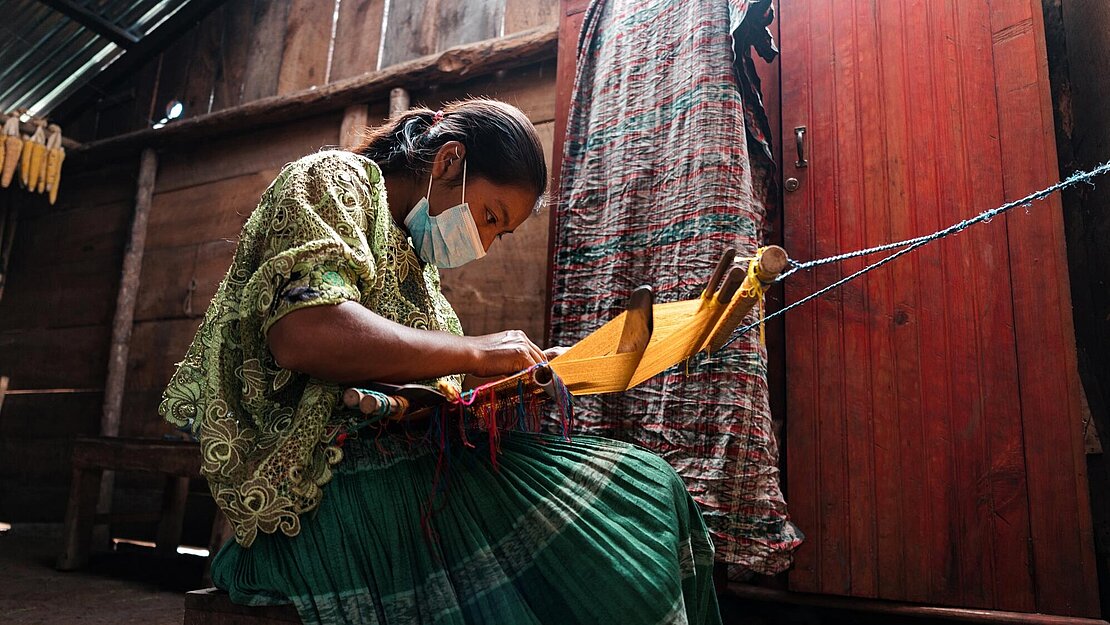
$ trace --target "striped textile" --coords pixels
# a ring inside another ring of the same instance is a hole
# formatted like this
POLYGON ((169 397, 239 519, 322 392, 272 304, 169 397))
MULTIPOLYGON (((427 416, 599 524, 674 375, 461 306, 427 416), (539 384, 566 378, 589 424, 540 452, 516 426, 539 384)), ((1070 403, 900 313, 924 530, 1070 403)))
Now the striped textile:
POLYGON ((305 624, 554 624, 719 625, 721 621, 712 582, 713 546, 695 505, 672 468, 656 455, 624 443, 585 436, 570 440, 540 434, 506 432, 496 468, 483 441, 475 439, 475 449, 455 442, 448 462, 429 439, 411 443, 401 434, 350 440, 319 509, 304 516, 298 536, 260 534, 249 549, 230 540, 215 558, 211 575, 216 586, 227 590, 234 603, 254 605, 294 604, 305 624), (426 515, 431 485, 443 477, 445 490, 426 515), (429 525, 437 539, 427 539, 429 525))
MULTIPOLYGON (((734 66, 732 33, 763 33, 763 27, 742 26, 749 11, 769 20, 765 2, 749 4, 744 0, 595 0, 585 15, 578 51, 578 67, 564 150, 555 242, 552 324, 553 344, 571 345, 615 315, 636 286, 651 284, 660 302, 696 298, 724 249, 734 245, 743 256, 753 254, 765 225, 765 194, 754 193, 748 141, 762 159, 769 130, 759 102, 743 102, 742 90, 759 93, 751 60, 741 55, 734 66)), ((716 544, 718 559, 750 572, 773 574, 786 569, 803 536, 789 521, 778 481, 777 448, 769 412, 765 352, 756 333, 750 333, 718 356, 692 360, 687 373, 681 365, 626 393, 575 400, 580 430, 635 442, 663 456, 676 469, 701 507, 716 544)), ((771 164, 762 160, 756 189, 763 189, 771 164)), ((737 47, 744 56, 751 45, 741 41, 737 47)))

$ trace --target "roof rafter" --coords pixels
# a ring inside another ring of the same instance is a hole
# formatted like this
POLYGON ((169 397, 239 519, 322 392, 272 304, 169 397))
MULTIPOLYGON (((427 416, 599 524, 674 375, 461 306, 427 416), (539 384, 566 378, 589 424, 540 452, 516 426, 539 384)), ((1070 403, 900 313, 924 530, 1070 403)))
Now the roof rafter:
POLYGON ((71 121, 93 102, 111 92, 112 88, 151 58, 165 49, 214 10, 226 2, 226 0, 190 0, 174 13, 172 17, 142 38, 140 42, 135 45, 71 96, 50 111, 50 116, 63 126, 71 121))
POLYGON ((108 39, 122 48, 126 49, 139 42, 141 38, 111 22, 84 7, 69 0, 37 0, 42 4, 88 28, 97 34, 108 39))

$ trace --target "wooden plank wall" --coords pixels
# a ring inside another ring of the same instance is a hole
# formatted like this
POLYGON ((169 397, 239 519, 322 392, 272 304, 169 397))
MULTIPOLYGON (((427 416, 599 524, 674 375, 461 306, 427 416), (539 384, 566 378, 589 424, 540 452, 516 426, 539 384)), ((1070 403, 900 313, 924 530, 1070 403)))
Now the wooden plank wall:
POLYGON ((42 198, 11 187, 0 192, 0 200, 18 203, 19 219, 9 267, 9 279, 0 302, 0 375, 9 376, 12 390, 77 392, 39 392, 5 397, 0 415, 0 518, 33 521, 60 520, 64 514, 69 475, 70 442, 74 436, 98 433, 111 325, 125 242, 129 228, 138 166, 137 158, 85 172, 67 172, 56 206, 51 207, 42 198))
MULTIPOLYGON (((11 261, 11 278, 0 301, 0 375, 10 375, 13 388, 90 388, 94 392, 8 397, 0 413, 0 520, 61 520, 69 474, 69 442, 75 435, 97 433, 114 303, 135 190, 137 159, 85 171, 66 171, 57 207, 28 207, 11 261)), ((161 152, 138 297, 122 416, 122 435, 159 437, 173 430, 155 415, 160 394, 228 267, 239 228, 282 165, 323 147, 338 145, 342 111, 161 152)), ((136 74, 132 82, 104 99, 111 106, 92 110, 74 127, 90 140, 146 127, 170 98, 182 100, 189 116, 376 70, 380 52, 395 62, 406 60, 392 50, 403 29, 385 24, 387 45, 379 45, 385 4, 402 0, 342 0, 337 22, 333 23, 334 2, 258 0, 225 4, 136 74), (328 55, 334 26, 335 46, 328 55)), ((531 219, 475 266, 444 272, 444 288, 471 335, 518 327, 542 341, 547 245, 546 218, 531 219), (516 284, 511 293, 502 293, 503 284, 516 284)), ((440 89, 435 85, 408 85, 413 103, 431 106, 470 95, 496 97, 518 105, 537 126, 550 159, 554 114, 554 60, 440 89)), ((481 4, 498 19, 458 17, 458 30, 437 26, 440 32, 427 52, 536 27, 556 20, 558 0, 490 0, 481 4)), ((384 120, 388 102, 368 102, 371 125, 384 120)), ((124 478, 123 486, 139 489, 157 482, 124 478)), ((448 3, 427 0, 415 4, 449 12, 448 3)))
POLYGON ((168 48, 137 71, 134 79, 107 94, 67 129, 65 134, 81 142, 100 139, 147 127, 165 117, 166 105, 175 99, 184 103, 184 118, 220 110, 265 97, 292 92, 341 80, 465 43, 494 38, 555 22, 559 0, 470 0, 464 3, 433 0, 245 0, 223 4, 168 48))
MULTIPOLYGON (((789 578, 791 590, 939 604, 1087 616, 1097 616, 1092 534, 1083 463, 1075 359, 1058 198, 932 245, 800 308, 787 318, 787 440, 790 512, 808 536, 789 578)), ((1055 179, 1055 154, 1039 4, 1029 0, 977 1, 954 6, 909 1, 876 7, 869 2, 782 0, 783 133, 806 125, 809 168, 796 168, 788 158, 783 174, 799 178, 802 188, 785 199, 786 242, 793 256, 811 259, 927 233, 1050 184, 1055 179)), ((789 302, 864 266, 859 259, 796 276, 785 284, 789 302)))

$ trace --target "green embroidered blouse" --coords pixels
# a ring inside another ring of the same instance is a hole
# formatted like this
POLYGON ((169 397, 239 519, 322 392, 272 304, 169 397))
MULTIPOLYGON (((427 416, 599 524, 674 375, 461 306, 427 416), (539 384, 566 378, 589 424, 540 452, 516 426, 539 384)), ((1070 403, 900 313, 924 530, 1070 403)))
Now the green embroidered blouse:
MULTIPOLYGON (((296 536, 300 528, 299 515, 318 507, 323 491, 343 453, 332 441, 347 420, 340 409, 340 386, 278 367, 267 345, 266 332, 280 317, 303 307, 357 301, 383 317, 413 327, 462 333, 458 318, 441 292, 437 268, 420 263, 407 236, 394 222, 388 209, 382 174, 375 162, 350 152, 331 150, 311 154, 285 166, 264 194, 242 230, 233 263, 222 282, 187 353, 168 385, 158 411, 176 426, 189 426, 200 440, 203 473, 218 504, 233 525, 238 543, 250 547, 258 531, 296 536)), ((370 359, 389 355, 367 354, 370 359)))

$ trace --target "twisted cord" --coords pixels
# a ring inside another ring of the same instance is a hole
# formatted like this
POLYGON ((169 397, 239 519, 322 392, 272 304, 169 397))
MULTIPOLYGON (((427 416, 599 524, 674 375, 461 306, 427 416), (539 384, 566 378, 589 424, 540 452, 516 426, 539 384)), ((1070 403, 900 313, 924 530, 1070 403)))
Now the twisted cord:
POLYGON ((1091 170, 1077 173, 1051 186, 954 224, 930 234, 819 259, 802 262, 790 261, 790 269, 782 273, 773 283, 779 282, 796 272, 840 261, 894 249, 898 251, 855 272, 757 321, 738 328, 730 339, 722 345, 721 349, 729 346, 747 332, 760 326, 762 322, 781 315, 897 258, 931 242, 957 233, 972 225, 987 221, 1016 207, 1030 205, 1035 201, 1042 200, 1054 193, 1083 182, 1089 182, 1092 178, 1110 172, 1110 162, 1106 162, 1091 170))

